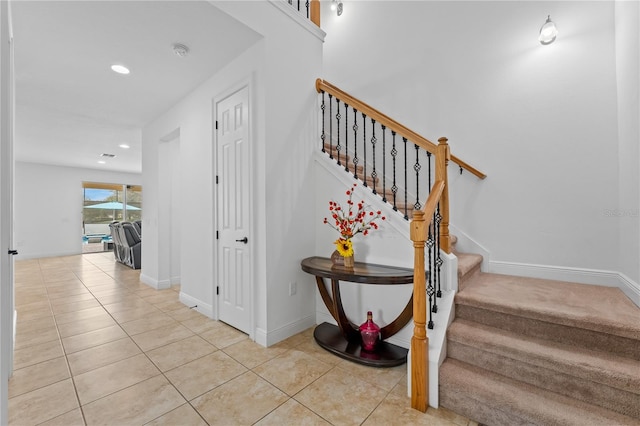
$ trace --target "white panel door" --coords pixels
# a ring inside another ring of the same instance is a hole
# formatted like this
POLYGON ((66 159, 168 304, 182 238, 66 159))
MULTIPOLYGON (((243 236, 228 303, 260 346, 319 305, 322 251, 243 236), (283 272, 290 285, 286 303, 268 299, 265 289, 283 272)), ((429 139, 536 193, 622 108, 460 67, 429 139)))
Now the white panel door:
POLYGON ((218 235, 217 258, 217 282, 219 319, 246 333, 251 332, 251 283, 250 278, 251 262, 250 249, 252 242, 250 231, 249 166, 249 131, 248 88, 244 87, 216 104, 217 136, 217 229, 218 235))

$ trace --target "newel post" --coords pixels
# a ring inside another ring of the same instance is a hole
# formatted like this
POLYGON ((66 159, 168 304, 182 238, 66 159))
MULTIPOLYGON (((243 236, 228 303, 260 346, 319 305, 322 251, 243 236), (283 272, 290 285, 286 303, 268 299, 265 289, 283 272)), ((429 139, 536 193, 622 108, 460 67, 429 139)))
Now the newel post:
POLYGON ((449 229, 449 218, 450 214, 449 205, 448 175, 447 170, 448 163, 450 159, 450 150, 447 143, 448 139, 444 137, 438 139, 439 145, 437 146, 436 157, 435 180, 442 180, 445 184, 440 203, 440 213, 441 217, 440 228, 440 248, 446 253, 451 253, 451 247, 449 229))
POLYGON ((414 210, 410 228, 410 236, 414 246, 414 272, 413 295, 413 307, 414 329, 411 341, 411 407, 425 413, 428 405, 428 385, 429 381, 428 370, 428 339, 426 331, 426 285, 425 262, 425 246, 427 235, 427 224, 422 210, 414 210))
POLYGON ((320 0, 311 0, 310 7, 310 20, 320 28, 321 11, 320 4, 320 0))

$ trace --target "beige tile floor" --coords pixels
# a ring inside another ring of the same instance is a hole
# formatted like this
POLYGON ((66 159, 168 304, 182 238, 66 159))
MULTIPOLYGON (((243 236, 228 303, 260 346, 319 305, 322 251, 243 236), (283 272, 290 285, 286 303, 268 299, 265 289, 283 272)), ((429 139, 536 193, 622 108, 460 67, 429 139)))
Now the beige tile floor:
POLYGON ((139 273, 114 262, 112 253, 96 253, 75 256, 16 261, 16 303, 18 314, 14 373, 9 384, 9 425, 16 425, 322 425, 477 425, 470 420, 445 409, 429 409, 426 414, 410 409, 410 402, 406 395, 406 366, 378 369, 360 366, 333 356, 316 345, 310 329, 269 348, 264 348, 249 340, 246 335, 220 322, 211 320, 180 303, 178 299, 179 285, 167 290, 157 291, 139 282, 139 273))

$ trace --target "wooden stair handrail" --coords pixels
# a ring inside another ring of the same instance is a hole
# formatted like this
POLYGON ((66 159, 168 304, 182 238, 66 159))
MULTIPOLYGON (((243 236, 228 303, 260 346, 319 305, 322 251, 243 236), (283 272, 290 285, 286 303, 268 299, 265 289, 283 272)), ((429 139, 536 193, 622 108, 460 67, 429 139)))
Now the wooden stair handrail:
POLYGON ((428 236, 429 223, 424 219, 432 217, 445 190, 445 181, 437 180, 433 186, 423 209, 414 211, 410 227, 410 236, 414 246, 414 265, 413 304, 414 332, 411 341, 411 407, 425 413, 428 407, 429 391, 428 348, 428 337, 426 331, 427 318, 426 313, 426 292, 425 247, 428 236))
MULTIPOLYGON (((377 122, 409 140, 432 154, 436 154, 437 145, 374 108, 350 95, 327 81, 318 78, 316 81, 316 89, 318 93, 325 92, 334 96, 361 112, 365 113, 369 117, 376 120, 377 122)), ((464 169, 481 179, 486 178, 486 175, 465 162, 452 155, 450 160, 457 164, 464 169)))
POLYGON ((447 166, 451 156, 447 141, 444 137, 439 139, 436 154, 435 182, 425 203, 424 208, 413 212, 413 216, 410 226, 410 238, 413 242, 414 250, 414 272, 413 305, 414 330, 411 342, 411 407, 425 413, 428 407, 429 393, 429 376, 428 337, 426 332, 427 312, 425 262, 425 248, 429 235, 430 224, 438 206, 441 219, 438 231, 439 235, 440 249, 446 253, 450 253, 449 220, 449 199, 447 166))

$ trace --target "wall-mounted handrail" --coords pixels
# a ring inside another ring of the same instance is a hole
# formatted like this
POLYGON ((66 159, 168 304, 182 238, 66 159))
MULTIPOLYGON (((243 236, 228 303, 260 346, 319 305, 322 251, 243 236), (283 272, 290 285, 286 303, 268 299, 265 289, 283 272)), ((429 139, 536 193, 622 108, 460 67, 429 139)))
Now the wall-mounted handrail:
MULTIPOLYGON (((363 112, 369 117, 374 119, 379 123, 394 131, 399 135, 406 138, 415 144, 432 154, 436 153, 437 145, 376 109, 345 92, 327 81, 318 78, 316 81, 316 89, 318 93, 325 92, 341 100, 359 111, 363 112)), ((452 155, 451 160, 465 170, 482 179, 486 178, 486 175, 472 166, 452 155)))

